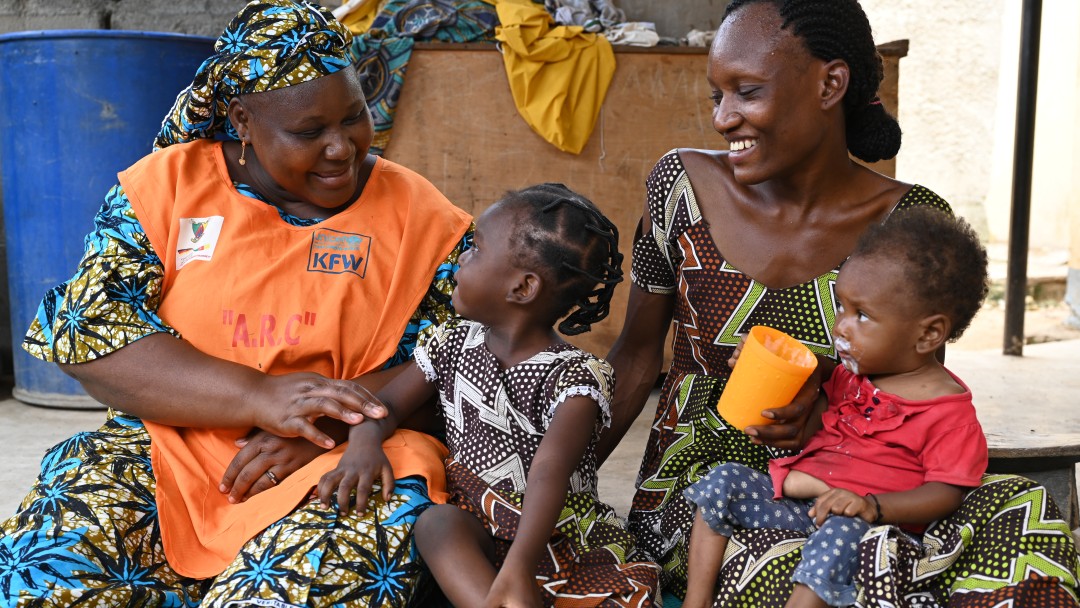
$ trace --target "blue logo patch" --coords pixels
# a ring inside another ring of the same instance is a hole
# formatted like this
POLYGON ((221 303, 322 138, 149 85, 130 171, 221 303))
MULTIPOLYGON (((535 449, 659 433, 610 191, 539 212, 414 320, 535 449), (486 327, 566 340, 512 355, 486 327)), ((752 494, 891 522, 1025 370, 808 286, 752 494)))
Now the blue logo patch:
POLYGON ((307 265, 307 271, 335 274, 352 273, 362 278, 366 275, 367 262, 371 245, 371 237, 359 234, 341 232, 328 229, 316 229, 313 235, 307 265))

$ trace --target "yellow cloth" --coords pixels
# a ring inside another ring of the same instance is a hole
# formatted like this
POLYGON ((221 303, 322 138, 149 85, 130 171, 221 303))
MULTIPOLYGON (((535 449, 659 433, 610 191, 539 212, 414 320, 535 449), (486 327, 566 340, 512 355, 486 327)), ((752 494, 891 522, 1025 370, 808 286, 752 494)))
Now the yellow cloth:
POLYGON ((552 19, 543 7, 526 0, 498 0, 495 7, 501 23, 496 29, 496 38, 502 42, 502 52, 512 95, 519 112, 532 129, 561 150, 578 154, 583 149, 591 134, 615 70, 615 59, 611 44, 603 36, 584 32, 581 26, 552 26, 552 19))
POLYGON ((334 15, 355 35, 361 35, 368 32, 385 0, 346 0, 339 9, 334 10, 334 15))

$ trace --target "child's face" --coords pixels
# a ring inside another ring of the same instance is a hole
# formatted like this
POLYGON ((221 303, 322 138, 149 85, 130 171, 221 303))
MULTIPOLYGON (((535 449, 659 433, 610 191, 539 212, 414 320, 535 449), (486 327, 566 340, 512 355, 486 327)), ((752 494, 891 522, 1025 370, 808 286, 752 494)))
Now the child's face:
POLYGON ((452 295, 452 303, 458 315, 481 323, 490 324, 482 318, 494 310, 506 297, 516 269, 512 263, 512 253, 509 240, 514 226, 514 213, 503 205, 496 203, 477 218, 475 223, 474 246, 460 255, 459 268, 455 276, 457 283, 452 295))
POLYGON ((892 374, 910 371, 918 367, 924 358, 916 351, 916 345, 922 333, 920 307, 911 301, 913 295, 906 284, 899 262, 880 255, 868 258, 854 257, 846 262, 839 274, 835 287, 837 301, 836 320, 833 333, 836 349, 842 363, 852 373, 866 375, 892 374))

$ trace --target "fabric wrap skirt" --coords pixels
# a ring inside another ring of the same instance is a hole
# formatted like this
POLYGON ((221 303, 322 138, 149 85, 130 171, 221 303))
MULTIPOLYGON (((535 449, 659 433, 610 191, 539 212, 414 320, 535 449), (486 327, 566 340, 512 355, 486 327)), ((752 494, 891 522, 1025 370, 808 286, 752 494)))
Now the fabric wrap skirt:
POLYGON ((318 500, 308 501, 249 541, 222 575, 204 581, 181 577, 169 567, 164 554, 155 503, 155 481, 150 462, 150 437, 140 420, 117 412, 97 431, 80 433, 52 448, 44 457, 38 479, 16 514, 0 526, 0 607, 58 606, 223 607, 231 604, 275 607, 310 606, 401 607, 420 604, 431 580, 419 563, 412 537, 413 524, 420 513, 431 505, 423 479, 399 479, 389 502, 383 500, 378 486, 372 490, 365 513, 340 515, 335 504, 325 509, 318 500))
MULTIPOLYGON (((608 606, 649 607, 656 601, 660 567, 652 562, 644 561, 633 538, 611 508, 588 493, 570 493, 542 561, 537 567, 537 580, 545 606, 563 608, 608 606)), ((450 502, 477 517, 495 541, 496 567, 502 564, 516 535, 521 516, 524 494, 497 491, 462 464, 451 459, 446 463, 450 502)))

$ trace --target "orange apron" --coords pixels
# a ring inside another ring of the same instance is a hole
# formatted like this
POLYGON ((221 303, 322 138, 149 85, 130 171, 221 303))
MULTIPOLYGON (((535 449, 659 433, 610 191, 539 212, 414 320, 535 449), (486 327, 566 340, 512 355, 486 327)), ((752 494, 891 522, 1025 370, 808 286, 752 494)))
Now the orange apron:
MULTIPOLYGON (((145 157, 118 177, 165 271, 159 315, 203 353, 275 375, 305 370, 338 379, 353 378, 381 368, 394 353, 411 316, 429 289, 433 275, 462 237, 472 220, 422 177, 389 161, 379 158, 359 199, 345 210, 311 227, 285 225, 275 207, 236 192, 229 177, 219 142, 201 141, 171 146, 145 157)), ((207 429, 179 428, 147 422, 163 543, 168 562, 179 574, 199 579, 218 575, 235 557, 244 543, 305 501, 322 474, 335 467, 343 446, 324 454, 271 489, 235 506, 217 489, 224 471, 238 450, 233 442, 251 429, 207 429)), ((400 431, 384 443, 397 476, 424 475, 434 500, 443 493, 442 444, 420 432, 400 431)))

